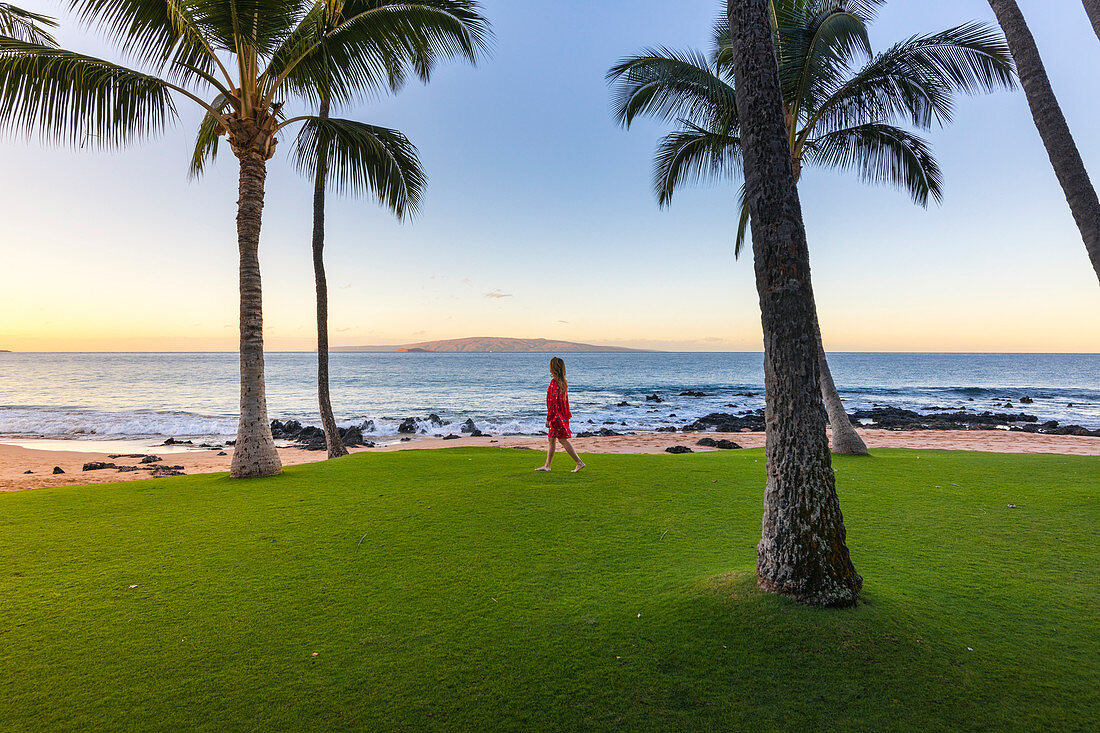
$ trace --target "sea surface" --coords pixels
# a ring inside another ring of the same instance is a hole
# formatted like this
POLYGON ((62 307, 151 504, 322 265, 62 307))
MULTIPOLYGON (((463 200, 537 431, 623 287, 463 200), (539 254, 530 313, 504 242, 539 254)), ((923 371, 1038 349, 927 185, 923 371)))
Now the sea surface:
MULTIPOLYGON (((20 439, 130 440, 167 438, 223 440, 235 435, 238 398, 238 358, 234 353, 0 353, 0 437, 20 439)), ((544 429, 549 354, 333 353, 331 359, 332 404, 342 427, 374 420, 377 437, 393 436, 404 417, 424 418, 433 413, 453 424, 432 433, 458 432, 456 424, 470 417, 481 430, 495 434, 535 434, 544 429)), ((1021 412, 1094 429, 1100 428, 1100 354, 968 354, 838 353, 829 356, 838 390, 850 410, 884 404, 923 412, 932 407, 1021 412), (1031 405, 1018 402, 1024 395, 1035 400, 1031 405), (1001 409, 1006 400, 1015 407, 1001 409)), ((620 431, 644 431, 670 425, 679 426, 712 412, 735 412, 763 407, 763 358, 761 353, 565 353, 575 431, 608 426, 620 431), (705 392, 707 397, 679 396, 688 390, 705 392), (655 392, 664 400, 658 404, 644 399, 655 392)), ((318 425, 314 353, 268 353, 266 360, 267 392, 270 417, 318 425)))

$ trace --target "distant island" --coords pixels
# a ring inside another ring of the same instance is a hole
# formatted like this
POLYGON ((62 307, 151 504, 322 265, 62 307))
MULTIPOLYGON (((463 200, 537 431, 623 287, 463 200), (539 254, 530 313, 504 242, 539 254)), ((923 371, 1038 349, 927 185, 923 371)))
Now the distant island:
POLYGON ((420 353, 488 353, 498 352, 511 353, 586 352, 643 352, 648 350, 578 343, 558 340, 505 338, 501 337, 473 337, 467 338, 423 342, 401 345, 335 347, 331 351, 346 352, 397 352, 420 353))

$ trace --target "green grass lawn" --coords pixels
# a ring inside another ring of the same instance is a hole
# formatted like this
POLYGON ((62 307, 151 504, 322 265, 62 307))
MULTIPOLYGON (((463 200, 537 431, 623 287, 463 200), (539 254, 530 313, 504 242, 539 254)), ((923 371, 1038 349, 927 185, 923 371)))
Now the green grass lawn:
POLYGON ((865 581, 863 603, 849 610, 812 610, 755 590, 754 565, 762 511, 764 460, 760 450, 669 456, 588 455, 589 470, 572 476, 563 455, 554 474, 534 473, 542 454, 501 448, 371 453, 291 469, 272 479, 237 481, 214 475, 0 494, 0 729, 232 729, 319 728, 379 729, 960 730, 1086 730, 1100 719, 1100 458, 879 449, 871 459, 834 459, 852 556, 865 581))

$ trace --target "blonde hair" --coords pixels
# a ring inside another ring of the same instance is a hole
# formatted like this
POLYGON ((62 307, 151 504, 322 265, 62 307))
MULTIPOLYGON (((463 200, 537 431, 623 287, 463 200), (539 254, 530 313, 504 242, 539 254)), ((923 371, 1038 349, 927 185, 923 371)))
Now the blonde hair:
POLYGON ((568 387, 566 379, 566 373, 564 361, 558 357, 553 357, 550 362, 550 370, 552 377, 562 391, 567 391, 568 387))

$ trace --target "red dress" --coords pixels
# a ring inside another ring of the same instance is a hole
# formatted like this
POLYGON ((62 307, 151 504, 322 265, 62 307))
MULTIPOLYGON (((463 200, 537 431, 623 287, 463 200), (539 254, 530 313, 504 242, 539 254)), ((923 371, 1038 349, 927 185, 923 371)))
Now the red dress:
POLYGON ((551 380, 546 397, 549 428, 549 437, 556 438, 572 438, 569 426, 569 420, 571 416, 567 395, 560 390, 556 381, 551 380))

